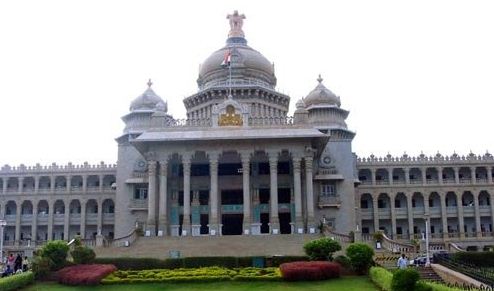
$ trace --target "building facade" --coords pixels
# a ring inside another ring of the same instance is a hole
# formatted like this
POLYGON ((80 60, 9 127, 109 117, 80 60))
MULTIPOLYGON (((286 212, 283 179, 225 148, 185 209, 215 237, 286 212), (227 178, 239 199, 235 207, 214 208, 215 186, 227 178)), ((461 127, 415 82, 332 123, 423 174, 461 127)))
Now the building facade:
POLYGON ((335 232, 371 234, 381 229, 392 239, 411 240, 425 232, 425 218, 430 220, 429 234, 436 240, 493 241, 494 207, 492 203, 494 158, 490 155, 411 157, 358 158, 352 151, 352 143, 355 133, 349 130, 345 121, 349 112, 341 107, 340 98, 324 86, 320 75, 314 89, 297 102, 293 116, 288 116, 290 97, 277 91, 274 67, 263 55, 249 46, 242 30, 244 16, 235 12, 229 16, 230 30, 225 46, 211 54, 201 65, 197 82, 199 91, 183 100, 187 113, 186 119, 176 119, 168 112, 167 103, 153 89, 150 81, 147 89, 131 103, 129 113, 122 117, 125 127, 122 135, 116 139, 118 146, 118 165, 82 165, 19 167, 4 166, 0 172, 0 215, 8 222, 3 232, 6 244, 19 245, 39 243, 52 239, 71 239, 77 234, 88 240, 103 237, 109 239, 125 237, 139 227, 148 236, 166 236, 275 235, 317 233, 322 224, 329 225, 335 232))

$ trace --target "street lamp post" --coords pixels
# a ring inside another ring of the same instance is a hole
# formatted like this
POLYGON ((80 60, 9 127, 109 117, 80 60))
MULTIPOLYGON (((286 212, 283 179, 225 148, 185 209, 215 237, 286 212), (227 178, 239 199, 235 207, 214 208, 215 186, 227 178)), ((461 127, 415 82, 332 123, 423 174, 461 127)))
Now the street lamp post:
POLYGON ((426 228, 425 232, 425 236, 426 254, 426 260, 425 264, 426 266, 430 266, 429 246, 429 215, 427 214, 424 215, 425 224, 425 228, 426 228))
POLYGON ((4 263, 3 262, 3 246, 4 232, 4 228, 7 224, 7 221, 3 219, 0 219, 0 264, 4 263))

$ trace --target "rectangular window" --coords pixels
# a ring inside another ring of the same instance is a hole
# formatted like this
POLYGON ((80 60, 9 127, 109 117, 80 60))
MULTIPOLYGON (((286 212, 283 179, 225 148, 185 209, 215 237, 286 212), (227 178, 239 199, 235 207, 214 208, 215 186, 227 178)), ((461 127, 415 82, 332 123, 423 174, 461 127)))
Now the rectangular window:
POLYGON ((148 198, 147 197, 148 189, 147 188, 143 188, 139 187, 140 188, 136 188, 134 192, 134 199, 144 200, 148 198))
POLYGON ((321 196, 336 196, 336 192, 335 185, 331 184, 321 184, 321 196))
POLYGON ((395 208, 401 208, 401 200, 396 199, 395 202, 395 208))

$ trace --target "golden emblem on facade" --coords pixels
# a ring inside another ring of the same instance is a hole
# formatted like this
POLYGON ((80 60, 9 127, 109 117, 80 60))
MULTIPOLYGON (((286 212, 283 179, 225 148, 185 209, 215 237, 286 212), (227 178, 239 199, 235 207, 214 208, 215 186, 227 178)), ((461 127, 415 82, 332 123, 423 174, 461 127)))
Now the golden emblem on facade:
POLYGON ((226 113, 220 115, 219 122, 218 121, 219 126, 239 126, 243 125, 243 121, 241 116, 240 114, 236 114, 235 109, 232 105, 228 105, 226 108, 226 113))

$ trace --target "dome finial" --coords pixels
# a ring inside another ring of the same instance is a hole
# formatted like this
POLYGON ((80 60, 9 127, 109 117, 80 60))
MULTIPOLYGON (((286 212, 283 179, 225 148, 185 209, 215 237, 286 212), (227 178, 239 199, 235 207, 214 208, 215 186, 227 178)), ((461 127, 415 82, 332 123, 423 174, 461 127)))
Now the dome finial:
POLYGON ((239 14, 237 10, 234 10, 233 14, 228 14, 226 18, 229 19, 230 28, 231 28, 229 33, 228 34, 228 38, 235 37, 239 37, 244 38, 244 33, 242 29, 243 23, 243 19, 245 19, 246 18, 244 14, 239 14))
POLYGON ((319 74, 318 77, 317 81, 321 84, 323 80, 323 77, 322 79, 321 74, 319 74))
POLYGON ((151 89, 151 87, 153 84, 150 78, 147 83, 149 89, 150 87, 151 89))

